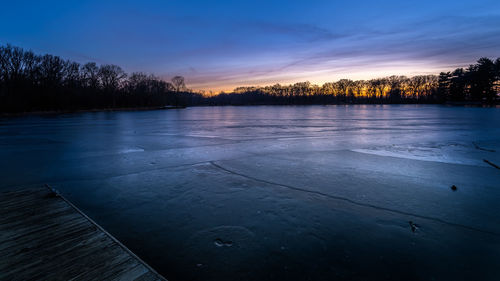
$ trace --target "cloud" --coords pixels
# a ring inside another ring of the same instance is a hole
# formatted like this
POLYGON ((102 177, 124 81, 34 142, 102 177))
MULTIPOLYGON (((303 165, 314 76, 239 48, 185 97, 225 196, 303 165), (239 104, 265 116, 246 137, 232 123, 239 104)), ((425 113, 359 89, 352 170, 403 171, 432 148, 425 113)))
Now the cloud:
POLYGON ((313 24, 295 23, 278 23, 270 22, 258 21, 256 22, 249 22, 240 25, 240 26, 255 30, 255 31, 263 33, 267 33, 273 36, 286 36, 294 38, 300 41, 314 42, 319 41, 326 41, 338 39, 350 36, 353 34, 345 33, 337 33, 332 31, 328 29, 323 28, 313 24))
MULTIPOLYGON (((188 84, 197 89, 228 89, 240 84, 262 84, 289 83, 306 80, 317 81, 333 80, 342 77, 358 77, 367 78, 391 72, 395 74, 426 73, 466 66, 482 56, 500 57, 500 18, 498 1, 488 0, 462 1, 366 1, 323 1, 305 4, 301 1, 288 1, 286 7, 280 1, 146 1, 141 2, 117 1, 112 2, 86 1, 73 10, 73 5, 62 5, 57 12, 48 6, 34 18, 10 17, 0 21, 14 28, 0 31, 0 39, 19 44, 23 47, 46 50, 58 55, 84 62, 89 60, 120 65, 127 71, 155 72, 167 78, 180 74, 185 76, 188 84)), ((16 4, 8 14, 17 15, 22 7, 16 4)))
POLYGON ((319 75, 333 78, 337 75, 354 76, 358 73, 370 73, 377 74, 383 71, 404 71, 408 73, 430 73, 467 65, 475 62, 481 56, 500 56, 500 23, 500 16, 494 15, 439 18, 429 18, 407 23, 390 29, 370 30, 372 29, 359 30, 356 34, 331 36, 328 30, 298 25, 272 27, 266 31, 282 34, 292 34, 300 38, 310 29, 317 33, 310 38, 322 38, 313 44, 308 45, 301 49, 287 49, 290 55, 287 59, 279 63, 272 61, 256 67, 243 67, 215 71, 203 76, 193 77, 194 86, 206 87, 211 86, 222 87, 245 82, 257 85, 270 84, 286 81, 312 80, 319 75))

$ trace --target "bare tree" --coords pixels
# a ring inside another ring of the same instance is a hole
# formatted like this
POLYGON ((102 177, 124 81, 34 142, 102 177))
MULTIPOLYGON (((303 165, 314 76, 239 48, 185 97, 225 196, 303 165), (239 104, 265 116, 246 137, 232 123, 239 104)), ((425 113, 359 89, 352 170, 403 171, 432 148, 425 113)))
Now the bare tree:
POLYGON ((81 70, 82 72, 82 78, 86 87, 89 87, 93 89, 97 89, 99 86, 99 68, 96 63, 92 62, 91 62, 84 64, 81 70))
POLYGON ((106 90, 115 91, 121 86, 122 82, 126 77, 126 73, 118 66, 114 65, 102 65, 99 69, 99 75, 102 85, 106 90))
POLYGON ((176 91, 177 92, 178 92, 185 89, 186 86, 185 85, 184 77, 180 76, 176 76, 171 79, 171 80, 174 87, 176 91))

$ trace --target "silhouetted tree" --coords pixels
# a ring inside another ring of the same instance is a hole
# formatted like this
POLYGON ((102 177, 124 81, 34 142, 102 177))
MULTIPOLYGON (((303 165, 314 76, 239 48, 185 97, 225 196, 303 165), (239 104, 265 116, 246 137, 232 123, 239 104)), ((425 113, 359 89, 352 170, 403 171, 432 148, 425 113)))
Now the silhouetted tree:
POLYGON ((468 70, 469 74, 469 79, 470 93, 472 100, 485 100, 491 102, 495 99, 496 93, 493 88, 493 85, 496 80, 496 69, 495 65, 493 61, 487 58, 480 58, 476 65, 471 65, 468 70))
POLYGON ((199 94, 189 92, 175 93, 173 85, 152 75, 134 74, 128 81, 126 73, 119 67, 114 65, 105 65, 99 66, 95 63, 87 63, 82 66, 75 62, 64 60, 57 56, 49 55, 40 56, 17 47, 8 45, 0 47, 0 112, 18 112, 44 110, 69 110, 125 107, 162 106, 171 104, 200 103, 199 94))
POLYGON ((84 64, 81 70, 81 74, 84 86, 90 88, 94 90, 96 90, 100 87, 99 72, 99 68, 96 63, 92 62, 84 64))
POLYGON ((180 76, 176 76, 171 79, 171 80, 174 87, 176 91, 176 92, 180 92, 180 91, 185 89, 185 86, 184 77, 180 76))
POLYGON ((366 81, 362 80, 354 81, 345 78, 335 82, 327 82, 320 86, 305 82, 300 82, 289 85, 278 84, 262 87, 238 87, 232 92, 206 96, 187 90, 182 76, 174 76, 170 83, 152 75, 141 73, 133 73, 129 76, 117 65, 101 65, 91 62, 82 65, 51 55, 38 55, 10 45, 0 46, 0 112, 13 112, 90 109, 126 107, 144 107, 174 105, 229 105, 272 104, 326 104, 359 103, 421 103, 466 102, 497 103, 500 90, 500 58, 494 61, 484 57, 466 69, 460 68, 450 72, 444 72, 439 75, 422 75, 409 78, 404 76, 394 76, 366 81))
POLYGON ((104 90, 111 91, 115 91, 119 89, 122 85, 122 81, 126 78, 126 74, 125 73, 119 66, 113 65, 103 65, 99 68, 98 75, 101 83, 104 90))

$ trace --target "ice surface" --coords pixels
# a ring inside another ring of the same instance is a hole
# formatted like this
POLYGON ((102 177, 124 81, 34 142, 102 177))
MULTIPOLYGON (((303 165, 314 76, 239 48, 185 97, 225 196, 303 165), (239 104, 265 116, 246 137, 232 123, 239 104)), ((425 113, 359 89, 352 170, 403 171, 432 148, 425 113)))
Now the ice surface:
POLYGON ((486 163, 485 159, 500 165, 500 109, 410 105, 400 106, 384 106, 197 107, 180 110, 86 113, 0 119, 0 188, 4 190, 48 183, 61 192, 170 280, 498 280, 500 270, 500 171, 486 163))

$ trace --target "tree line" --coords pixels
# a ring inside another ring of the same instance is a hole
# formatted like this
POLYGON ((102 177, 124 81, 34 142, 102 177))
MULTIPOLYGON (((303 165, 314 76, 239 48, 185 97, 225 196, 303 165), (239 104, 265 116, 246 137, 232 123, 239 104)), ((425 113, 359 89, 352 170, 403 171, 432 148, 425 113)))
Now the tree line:
POLYGON ((360 80, 354 81, 347 79, 342 79, 336 82, 327 82, 320 86, 305 82, 296 83, 291 85, 283 85, 277 84, 272 86, 258 87, 240 87, 229 93, 224 93, 208 98, 207 103, 214 105, 281 104, 366 104, 373 103, 377 104, 404 103, 457 103, 498 104, 500 89, 500 58, 494 61, 488 58, 482 58, 466 69, 460 68, 452 72, 442 72, 439 76, 433 75, 423 75, 411 77, 401 76, 394 76, 369 80, 360 80))
POLYGON ((271 104, 284 105, 291 104, 347 104, 370 103, 423 103, 470 102, 496 104, 500 90, 500 59, 493 61, 487 58, 482 58, 466 69, 460 68, 452 72, 444 72, 439 75, 424 75, 411 77, 397 76, 368 80, 356 80, 342 79, 336 82, 329 82, 319 86, 304 81, 290 85, 276 85, 261 87, 239 87, 230 92, 209 96, 187 90, 183 76, 176 76, 169 82, 155 76, 138 72, 128 75, 119 66, 106 64, 100 65, 93 62, 82 64, 51 55, 36 55, 31 51, 9 45, 0 46, 0 112, 64 111, 94 109, 159 107, 168 105, 179 106, 206 105, 248 105, 271 104))
POLYGON ((213 97, 209 98, 209 103, 218 105, 231 104, 235 105, 246 104, 332 104, 387 103, 436 103, 440 102, 439 94, 437 90, 438 82, 438 77, 434 75, 426 75, 413 77, 397 76, 368 80, 359 80, 355 81, 347 79, 342 79, 336 82, 329 82, 325 83, 321 86, 312 84, 309 82, 301 82, 290 85, 282 85, 278 84, 270 86, 260 87, 241 87, 237 88, 231 93, 222 93, 213 97))
POLYGON ((64 111, 95 109, 158 107, 169 105, 181 105, 192 103, 191 99, 197 96, 186 89, 183 76, 175 76, 170 83, 155 76, 137 72, 130 75, 126 74, 119 66, 107 64, 99 65, 93 62, 82 64, 51 55, 36 55, 31 51, 9 45, 0 46, 0 112, 64 111))
POLYGON ((494 61, 488 58, 480 58, 475 65, 470 65, 467 69, 459 68, 451 72, 442 72, 439 76, 439 80, 438 91, 446 101, 463 102, 472 101, 493 104, 498 103, 498 95, 500 92, 500 57, 494 61))

